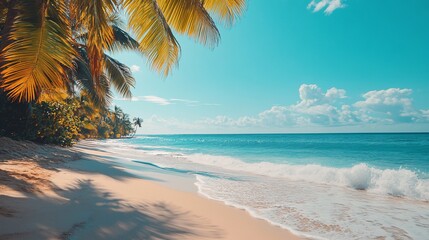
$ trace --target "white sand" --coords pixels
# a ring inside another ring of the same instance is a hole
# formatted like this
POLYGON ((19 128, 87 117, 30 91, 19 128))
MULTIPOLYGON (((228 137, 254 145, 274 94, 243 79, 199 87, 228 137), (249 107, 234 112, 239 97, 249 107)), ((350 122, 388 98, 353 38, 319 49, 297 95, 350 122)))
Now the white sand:
POLYGON ((189 191, 177 190, 160 183, 136 176, 117 167, 105 159, 105 153, 92 149, 77 148, 84 160, 71 161, 73 154, 53 147, 43 147, 46 152, 60 151, 64 157, 55 161, 49 160, 50 164, 48 168, 41 160, 32 162, 31 151, 41 150, 30 150, 24 160, 18 155, 12 156, 4 150, 9 148, 0 140, 3 145, 3 153, 0 146, 0 239, 213 239, 254 240, 269 239, 299 239, 288 231, 272 225, 265 221, 253 218, 246 211, 227 206, 220 202, 208 199, 189 191), (60 162, 68 161, 68 164, 56 164, 60 162))

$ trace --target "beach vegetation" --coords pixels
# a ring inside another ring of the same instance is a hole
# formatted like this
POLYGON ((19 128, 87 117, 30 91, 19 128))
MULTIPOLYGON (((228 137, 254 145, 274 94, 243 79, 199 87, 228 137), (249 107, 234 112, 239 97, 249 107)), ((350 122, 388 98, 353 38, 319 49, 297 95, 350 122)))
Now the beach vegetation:
POLYGON ((99 107, 95 104, 91 102, 90 98, 84 95, 72 98, 68 97, 61 100, 54 100, 38 102, 24 103, 10 102, 3 94, 0 98, 0 111, 10 113, 0 115, 0 136, 4 136, 22 140, 28 140, 40 143, 53 144, 64 146, 72 146, 78 139, 96 139, 119 138, 127 136, 133 136, 137 129, 134 123, 130 120, 129 115, 123 112, 122 109, 116 106, 112 109, 99 107))
POLYGON ((174 0, 104 0, 82 1, 73 0, 65 1, 41 0, 5 0, 0 3, 0 86, 9 99, 20 102, 40 101, 41 96, 47 92, 51 95, 63 92, 72 94, 76 86, 85 89, 96 103, 108 103, 111 86, 125 97, 131 97, 130 89, 135 81, 128 67, 106 54, 127 50, 138 52, 147 59, 150 66, 155 70, 165 75, 169 74, 178 61, 180 54, 180 47, 174 33, 186 35, 205 45, 212 47, 219 43, 220 35, 212 16, 216 16, 223 23, 230 26, 244 10, 245 0, 174 0))
POLYGON ((137 128, 142 127, 143 121, 145 121, 141 118, 138 117, 134 118, 133 119, 133 124, 135 128, 134 131, 134 135, 137 131, 137 128))
POLYGON ((88 138, 118 138, 135 133, 137 126, 141 126, 142 120, 138 118, 131 121, 129 116, 119 108, 109 109, 115 92, 125 98, 131 99, 135 80, 129 67, 111 56, 122 51, 131 51, 139 53, 147 60, 150 67, 165 76, 170 73, 180 57, 180 46, 174 34, 186 35, 206 46, 215 47, 221 38, 214 19, 228 26, 232 25, 244 10, 246 0, 103 0, 83 1, 71 0, 65 1, 43 0, 2 0, 0 4, 0 135, 68 146, 77 139, 88 138))

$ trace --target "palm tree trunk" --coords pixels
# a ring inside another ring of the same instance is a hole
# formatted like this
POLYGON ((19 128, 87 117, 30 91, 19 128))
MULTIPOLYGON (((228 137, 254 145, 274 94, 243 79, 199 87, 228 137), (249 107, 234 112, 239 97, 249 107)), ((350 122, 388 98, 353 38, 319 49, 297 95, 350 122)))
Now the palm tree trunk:
POLYGON ((137 125, 135 125, 135 127, 133 135, 130 137, 134 137, 136 133, 137 129, 137 125))

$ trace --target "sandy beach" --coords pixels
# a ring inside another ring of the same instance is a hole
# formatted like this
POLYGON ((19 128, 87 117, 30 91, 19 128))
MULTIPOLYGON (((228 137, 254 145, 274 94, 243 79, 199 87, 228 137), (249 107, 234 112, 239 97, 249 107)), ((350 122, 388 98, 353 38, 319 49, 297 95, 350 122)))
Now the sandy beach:
POLYGON ((429 240, 429 52, 429 1, 397 1, 390 5, 382 1, 330 0, 284 1, 216 0, 187 1, 143 0, 87 1, 1 0, 0 5, 0 240, 55 239, 83 240, 116 239, 200 240, 209 239, 251 240, 302 239, 327 240, 429 240))
POLYGON ((254 218, 244 211, 204 197, 182 185, 186 185, 185 180, 172 177, 162 173, 142 175, 137 176, 111 163, 113 158, 98 150, 88 142, 81 142, 76 147, 68 149, 38 145, 28 142, 17 142, 2 137, 0 144, 0 239, 300 239, 288 231, 272 225, 265 221, 254 218))

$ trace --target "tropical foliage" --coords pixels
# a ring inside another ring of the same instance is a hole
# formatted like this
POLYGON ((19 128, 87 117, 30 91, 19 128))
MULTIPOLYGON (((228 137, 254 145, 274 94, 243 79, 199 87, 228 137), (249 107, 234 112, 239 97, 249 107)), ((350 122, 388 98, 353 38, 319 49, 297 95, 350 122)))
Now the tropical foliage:
POLYGON ((130 121, 128 114, 123 113, 122 109, 116 106, 112 110, 105 108, 98 108, 84 95, 79 97, 69 98, 59 101, 43 101, 39 103, 33 103, 29 104, 21 103, 11 103, 5 97, 0 95, 0 112, 7 112, 9 113, 0 115, 0 136, 5 136, 17 139, 29 140, 42 143, 55 144, 65 146, 70 146, 79 139, 93 138, 119 138, 134 135, 137 129, 136 124, 130 121))
POLYGON ((27 139, 39 142, 51 144, 56 144, 64 146, 71 146, 74 141, 78 139, 81 123, 78 116, 74 113, 77 113, 78 105, 70 99, 65 102, 43 102, 32 105, 29 118, 31 128, 25 129, 27 139))
POLYGON ((177 63, 180 55, 180 48, 174 32, 192 37, 204 45, 215 46, 221 38, 212 16, 216 16, 218 20, 230 26, 244 10, 244 0, 94 0, 90 1, 68 0, 64 1, 46 0, 2 0, 0 4, 0 85, 9 99, 21 102, 40 101, 42 94, 49 94, 52 99, 56 94, 67 93, 72 96, 77 89, 86 91, 95 104, 106 106, 111 96, 111 87, 115 88, 119 93, 126 97, 132 96, 130 90, 135 82, 128 67, 108 55, 107 51, 113 53, 124 50, 130 50, 138 52, 145 56, 152 68, 166 75, 171 72, 172 67, 177 63), (125 16, 126 24, 122 23, 119 16, 125 16), (132 35, 125 31, 125 26, 129 29, 132 35))
POLYGON ((138 117, 137 118, 133 118, 133 124, 135 128, 134 131, 134 135, 137 131, 137 128, 140 127, 142 127, 143 119, 142 119, 138 117))
POLYGON ((73 0, 1 0, 0 5, 0 135, 49 143, 69 145, 78 138, 117 138, 135 133, 137 126, 141 126, 142 120, 137 118, 132 121, 120 108, 109 109, 113 89, 125 98, 130 98, 135 82, 129 67, 109 55, 125 50, 137 52, 146 58, 151 68, 167 76, 178 61, 180 54, 180 47, 174 33, 186 35, 207 46, 214 47, 219 41, 220 35, 213 17, 229 27, 244 11, 245 0, 93 0, 89 1, 73 0))

